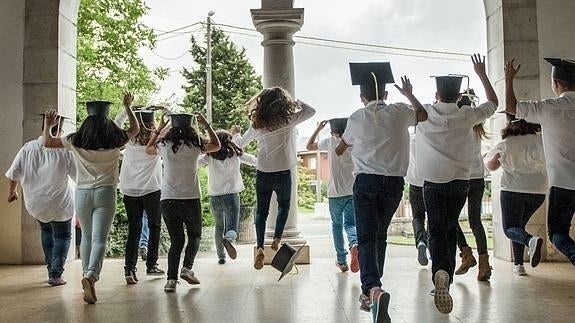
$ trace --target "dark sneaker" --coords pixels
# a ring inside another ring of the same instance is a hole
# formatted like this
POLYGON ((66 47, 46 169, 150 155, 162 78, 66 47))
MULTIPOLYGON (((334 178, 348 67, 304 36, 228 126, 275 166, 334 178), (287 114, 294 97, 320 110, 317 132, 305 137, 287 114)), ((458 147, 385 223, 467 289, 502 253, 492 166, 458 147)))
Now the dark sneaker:
POLYGON ((218 260, 218 264, 222 265, 226 263, 226 259, 225 258, 221 258, 218 260))
POLYGON ((98 301, 97 300, 95 289, 95 280, 91 277, 84 277, 81 281, 82 286, 84 293, 84 301, 89 304, 94 304, 98 301))
POLYGON ((158 267, 157 263, 156 265, 150 268, 147 268, 146 273, 147 275, 152 276, 163 276, 165 273, 166 272, 158 268, 158 267))
POLYGON ((435 287, 434 302, 438 310, 442 313, 447 314, 451 312, 453 308, 453 301, 451 296, 449 293, 449 286, 450 278, 448 273, 444 270, 440 270, 435 273, 435 287))
POLYGON ((360 269, 358 254, 358 248, 357 243, 350 248, 350 269, 352 273, 357 273, 360 269))
POLYGON ((371 308, 371 304, 370 297, 362 293, 359 298, 360 306, 360 310, 367 312, 370 312, 371 308))
POLYGON ((125 279, 127 284, 129 285, 133 284, 137 284, 138 280, 136 276, 136 274, 135 269, 125 269, 125 279))
POLYGON ((164 287, 164 291, 167 292, 175 292, 178 282, 177 280, 167 280, 166 284, 164 287))
POLYGON ((541 249, 543 241, 542 238, 533 236, 529 241, 529 251, 531 267, 534 268, 538 265, 541 259, 541 249))
POLYGON ((222 241, 222 243, 228 255, 231 259, 236 259, 237 255, 237 252, 230 240, 224 238, 222 241))
POLYGON ((185 267, 183 267, 181 271, 180 278, 184 279, 186 281, 190 284, 195 285, 200 284, 200 282, 198 278, 197 278, 192 270, 185 267))
POLYGON ((380 323, 390 323, 391 319, 388 313, 388 309, 390 300, 390 294, 378 287, 370 288, 370 300, 371 304, 370 308, 372 314, 373 322, 380 323))
POLYGON ((52 286, 59 286, 67 284, 67 282, 64 278, 60 277, 56 278, 51 278, 48 280, 48 284, 52 286))
POLYGON ((342 272, 346 272, 350 269, 349 268, 347 264, 343 264, 336 261, 335 264, 338 269, 342 272))
POLYGON ((419 242, 417 246, 418 254, 418 261, 421 266, 426 266, 428 265, 427 248, 424 242, 419 242))
POLYGON ((147 247, 143 246, 139 248, 139 256, 141 257, 142 261, 146 261, 147 259, 147 247))

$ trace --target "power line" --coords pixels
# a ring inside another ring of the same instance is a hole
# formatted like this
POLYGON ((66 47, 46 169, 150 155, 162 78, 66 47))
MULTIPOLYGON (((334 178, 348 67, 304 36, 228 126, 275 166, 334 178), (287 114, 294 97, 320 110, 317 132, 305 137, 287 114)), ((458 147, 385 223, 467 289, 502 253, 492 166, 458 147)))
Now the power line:
POLYGON ((182 54, 175 57, 166 57, 157 53, 153 50, 150 51, 156 56, 165 60, 170 60, 170 61, 174 60, 178 60, 185 56, 189 54, 189 53, 186 49, 186 52, 182 53, 182 54))
POLYGON ((195 29, 191 31, 177 33, 174 35, 169 36, 159 39, 156 40, 156 42, 164 41, 170 39, 182 36, 183 35, 187 35, 195 33, 202 30, 204 28, 202 25, 202 27, 195 29))
POLYGON ((162 36, 162 35, 174 33, 181 30, 195 26, 202 23, 199 21, 192 24, 188 25, 186 25, 181 27, 166 31, 160 33, 155 36, 162 36))

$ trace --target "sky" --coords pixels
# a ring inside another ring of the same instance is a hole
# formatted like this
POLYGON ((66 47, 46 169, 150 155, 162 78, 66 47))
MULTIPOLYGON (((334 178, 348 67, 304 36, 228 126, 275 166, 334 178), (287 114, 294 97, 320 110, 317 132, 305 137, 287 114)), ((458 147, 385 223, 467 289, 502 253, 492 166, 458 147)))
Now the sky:
MULTIPOLYGON (((398 47, 486 55, 486 30, 483 0, 363 0, 359 1, 339 0, 295 0, 295 7, 305 8, 304 25, 298 35, 398 47)), ((296 97, 312 105, 317 111, 316 115, 298 128, 302 136, 310 135, 319 121, 336 117, 345 117, 362 107, 359 97, 359 87, 351 86, 348 62, 390 62, 396 82, 400 82, 400 77, 405 74, 411 79, 415 94, 422 103, 431 103, 435 97, 435 82, 431 75, 459 74, 470 75, 470 87, 475 88, 478 95, 484 99, 484 94, 479 79, 475 76, 470 59, 462 56, 448 56, 458 60, 445 60, 379 53, 320 47, 296 42, 294 49, 296 97)), ((160 33, 205 20, 209 11, 214 11, 213 20, 218 23, 254 29, 249 9, 260 9, 261 2, 257 0, 145 0, 151 11, 144 19, 145 23, 160 33)), ((191 33, 183 34, 165 34, 157 38, 175 37, 159 41, 155 50, 142 49, 140 53, 149 67, 165 67, 173 71, 168 78, 160 83, 160 90, 153 100, 164 101, 170 97, 177 102, 183 98, 184 92, 181 88, 185 81, 178 71, 194 64, 191 56, 186 53, 190 45, 189 40, 191 33)), ((263 49, 260 38, 244 35, 228 34, 236 45, 245 48, 247 56, 258 74, 263 74, 263 49)), ((389 95, 388 102, 408 102, 393 86, 388 86, 389 95)), ((193 34, 200 37, 205 30, 200 30, 193 34)), ((194 31, 198 25, 181 31, 194 31)), ((387 51, 382 48, 375 51, 387 51)))

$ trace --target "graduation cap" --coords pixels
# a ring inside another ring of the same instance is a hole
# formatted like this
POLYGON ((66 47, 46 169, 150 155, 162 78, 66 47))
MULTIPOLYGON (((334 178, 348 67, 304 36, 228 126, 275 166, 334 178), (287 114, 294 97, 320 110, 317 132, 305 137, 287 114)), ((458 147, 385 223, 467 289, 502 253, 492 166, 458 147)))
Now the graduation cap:
POLYGON ((146 110, 138 110, 133 112, 136 118, 140 123, 141 124, 149 123, 153 123, 154 121, 154 111, 146 110))
POLYGON ((303 249, 304 245, 303 245, 296 249, 288 243, 284 242, 274 257, 271 263, 272 267, 281 272, 281 275, 278 280, 279 281, 287 274, 292 270, 298 257, 303 249))
POLYGON ((192 126, 192 117, 194 117, 190 114, 172 114, 170 115, 171 121, 171 126, 175 128, 188 128, 192 126))
POLYGON ((331 131, 333 133, 335 133, 341 135, 345 132, 346 127, 348 118, 335 118, 329 120, 331 131))
POLYGON ((467 88, 469 88, 469 80, 468 76, 456 74, 449 74, 442 76, 432 76, 436 81, 437 91, 443 95, 443 96, 452 97, 460 93, 461 86, 463 77, 468 79, 468 84, 467 88))
POLYGON ((457 104, 460 109, 462 106, 471 106, 473 102, 476 102, 478 98, 475 94, 474 90, 469 88, 462 93, 461 94, 461 98, 457 103, 457 104))
POLYGON ((110 108, 111 102, 107 101, 87 101, 86 104, 88 115, 89 116, 99 116, 108 117, 110 108))
MULTIPOLYGON (((58 130, 62 129, 65 121, 67 119, 69 119, 70 118, 60 115, 55 116, 58 118, 58 130)), ((42 116, 42 130, 44 129, 45 113, 41 113, 36 115, 42 116)))
POLYGON ((575 61, 573 60, 557 58, 543 58, 553 66, 552 75, 554 79, 562 80, 571 83, 575 83, 575 61))
POLYGON ((372 62, 368 63, 349 63, 352 82, 352 85, 360 85, 361 93, 369 93, 375 91, 376 99, 379 99, 379 93, 383 93, 385 90, 385 85, 389 83, 395 83, 390 63, 388 62, 372 62))

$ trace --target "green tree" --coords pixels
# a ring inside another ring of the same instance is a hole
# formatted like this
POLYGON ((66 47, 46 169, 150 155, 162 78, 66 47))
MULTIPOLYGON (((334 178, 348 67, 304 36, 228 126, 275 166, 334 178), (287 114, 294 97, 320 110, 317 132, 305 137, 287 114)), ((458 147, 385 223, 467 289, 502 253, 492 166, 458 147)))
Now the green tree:
POLYGON ((155 36, 152 29, 141 22, 141 18, 149 11, 143 0, 81 0, 77 24, 78 31, 77 46, 78 63, 77 68, 77 121, 81 122, 86 116, 84 102, 90 100, 108 100, 114 103, 112 115, 121 108, 121 96, 123 91, 130 90, 136 94, 137 105, 144 103, 156 89, 155 81, 162 78, 167 74, 165 69, 152 70, 146 66, 143 60, 137 52, 142 48, 155 48, 155 36))

